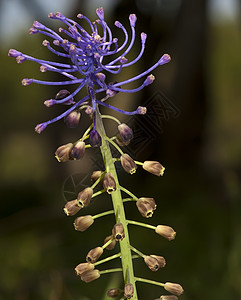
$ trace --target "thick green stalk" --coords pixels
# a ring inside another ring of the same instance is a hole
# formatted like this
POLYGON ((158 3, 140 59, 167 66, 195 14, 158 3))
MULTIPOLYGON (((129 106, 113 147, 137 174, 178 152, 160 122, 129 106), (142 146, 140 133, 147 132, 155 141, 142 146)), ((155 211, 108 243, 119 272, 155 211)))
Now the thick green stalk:
POLYGON ((105 129, 97 106, 96 111, 96 128, 102 139, 102 146, 100 147, 107 172, 111 172, 115 180, 117 187, 116 191, 111 194, 113 206, 115 212, 116 222, 119 222, 123 224, 125 234, 125 238, 120 242, 121 257, 123 273, 124 281, 125 284, 130 283, 134 286, 134 292, 133 296, 130 300, 137 300, 137 294, 135 282, 131 252, 130 246, 128 229, 125 214, 122 198, 117 175, 111 151, 109 146, 109 142, 107 141, 106 136, 105 129))

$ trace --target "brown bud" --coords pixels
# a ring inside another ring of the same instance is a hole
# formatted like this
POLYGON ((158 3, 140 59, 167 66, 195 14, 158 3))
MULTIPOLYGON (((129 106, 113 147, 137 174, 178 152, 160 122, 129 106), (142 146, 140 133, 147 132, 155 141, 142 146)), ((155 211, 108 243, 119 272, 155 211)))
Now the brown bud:
POLYGON ((57 148, 56 153, 55 151, 55 156, 58 161, 61 162, 65 162, 69 160, 70 158, 70 152, 73 146, 72 142, 67 144, 63 145, 57 148))
POLYGON ((82 141, 78 141, 73 147, 70 153, 70 158, 74 160, 78 160, 82 158, 83 158, 85 151, 85 143, 82 141))
POLYGON ((158 225, 155 230, 157 234, 158 234, 169 240, 169 241, 174 239, 176 235, 176 233, 173 229, 172 227, 164 225, 158 225))
POLYGON ((95 269, 93 270, 92 270, 85 272, 81 275, 81 280, 87 283, 88 283, 95 280, 99 278, 100 276, 99 270, 95 269))
POLYGON ((111 298, 115 298, 121 295, 122 291, 121 289, 117 288, 113 289, 108 290, 107 295, 107 296, 111 298))
POLYGON ((76 214, 80 209, 79 205, 78 207, 78 202, 75 198, 75 200, 68 201, 65 206, 64 208, 64 212, 65 212, 67 216, 72 216, 76 214))
POLYGON ((111 239, 112 239, 114 240, 106 247, 104 248, 108 250, 113 250, 116 244, 116 240, 114 239, 113 239, 113 235, 109 235, 111 236, 107 236, 104 241, 104 245, 105 244, 111 239))
POLYGON ((149 268, 150 270, 155 271, 159 270, 159 268, 164 267, 166 263, 165 264, 165 259, 163 257, 159 256, 149 255, 151 256, 145 256, 144 260, 146 264, 149 268))
POLYGON ((90 263, 80 263, 80 264, 76 266, 75 270, 77 275, 80 276, 85 272, 90 271, 94 269, 94 264, 90 263))
POLYGON ((86 261, 91 263, 95 263, 99 258, 102 255, 103 251, 102 247, 97 247, 89 251, 86 257, 86 261))
POLYGON ((133 159, 127 154, 122 154, 120 158, 121 164, 123 168, 126 172, 130 174, 134 174, 136 172, 137 166, 133 159))
POLYGON ((116 241, 119 241, 123 240, 124 236, 125 238, 124 228, 122 224, 123 223, 116 223, 113 228, 112 230, 112 234, 116 241))
POLYGON ((178 300, 178 297, 177 297, 173 295, 163 295, 159 298, 162 300, 178 300))
POLYGON ((102 171, 94 171, 91 176, 92 183, 93 182, 94 182, 100 178, 103 173, 102 171))
POLYGON ((86 207, 88 206, 92 197, 93 193, 93 189, 89 187, 86 188, 78 194, 77 201, 78 199, 78 204, 81 208, 86 207))
POLYGON ((143 165, 143 169, 157 176, 163 176, 165 168, 158 162, 156 161, 145 161, 143 165))
POLYGON ((116 140, 119 146, 127 146, 130 142, 131 141, 125 142, 121 139, 121 137, 119 133, 118 133, 116 137, 116 140))
POLYGON ((164 289, 169 292, 175 295, 180 296, 184 291, 181 285, 179 284, 167 282, 164 285, 164 289))
POLYGON ((106 191, 110 194, 116 190, 116 183, 113 176, 110 172, 107 172, 104 177, 103 182, 103 186, 106 191))
POLYGON ((136 203, 136 205, 139 211, 143 217, 147 218, 152 217, 153 213, 156 208, 156 204, 154 199, 152 198, 147 198, 141 197, 136 203))
POLYGON ((94 220, 92 216, 90 215, 85 215, 87 216, 82 216, 75 219, 74 224, 75 230, 83 232, 84 231, 91 226, 94 222, 94 220))
POLYGON ((134 288, 132 284, 126 284, 124 288, 124 297, 128 298, 126 299, 131 299, 133 296, 134 292, 134 288))

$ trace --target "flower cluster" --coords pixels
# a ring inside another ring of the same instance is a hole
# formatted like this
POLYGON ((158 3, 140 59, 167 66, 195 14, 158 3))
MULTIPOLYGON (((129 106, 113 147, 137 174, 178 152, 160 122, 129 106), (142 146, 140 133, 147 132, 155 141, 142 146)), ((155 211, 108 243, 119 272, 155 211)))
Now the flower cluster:
POLYGON ((142 46, 140 52, 136 58, 129 63, 126 57, 135 42, 135 24, 137 19, 135 14, 131 14, 129 18, 131 30, 131 40, 127 48, 125 49, 129 39, 127 31, 123 25, 117 20, 114 25, 119 28, 123 33, 125 37, 124 42, 119 46, 117 38, 113 38, 111 31, 104 19, 104 9, 99 7, 96 11, 98 18, 93 24, 88 18, 81 14, 78 14, 78 18, 86 21, 89 27, 89 32, 76 22, 66 17, 60 13, 50 13, 48 18, 60 20, 68 26, 68 30, 60 28, 58 33, 35 20, 29 31, 32 34, 40 33, 52 39, 52 43, 45 39, 42 44, 55 54, 61 57, 69 59, 69 63, 54 62, 35 58, 13 49, 10 50, 8 55, 16 58, 17 63, 22 63, 27 60, 37 62, 40 66, 40 71, 43 72, 49 71, 56 72, 64 76, 67 80, 52 82, 26 78, 22 80, 22 84, 26 86, 32 83, 61 86, 68 85, 78 85, 76 89, 71 93, 66 90, 61 90, 54 99, 45 100, 44 104, 48 107, 58 104, 62 104, 70 106, 65 112, 49 121, 38 124, 35 129, 39 134, 50 124, 64 118, 69 127, 74 127, 78 122, 80 116, 79 111, 84 107, 87 114, 94 115, 93 134, 93 139, 98 139, 98 132, 96 132, 95 117, 96 105, 105 106, 109 108, 128 115, 141 114, 145 113, 146 109, 142 107, 138 107, 135 111, 129 112, 119 109, 108 104, 105 101, 119 92, 132 93, 137 92, 154 81, 155 77, 148 74, 158 66, 170 62, 170 56, 165 54, 154 65, 144 72, 136 76, 118 83, 106 83, 106 77, 103 71, 114 74, 118 74, 122 69, 132 65, 138 61, 143 54, 147 35, 141 32, 141 42, 142 46), (144 77, 145 78, 143 83, 138 87, 134 89, 125 89, 120 87, 144 77), (80 100, 73 100, 85 85, 89 94, 80 100), (102 92, 105 92, 105 97, 99 100, 95 96, 102 92), (111 60, 110 56, 121 52, 119 56, 111 60), (59 34, 60 33, 65 33, 65 39, 59 34), (104 61, 108 58, 108 62, 104 61))
POLYGON ((88 31, 79 24, 60 13, 49 13, 50 18, 62 21, 69 29, 60 28, 58 33, 35 20, 29 34, 40 33, 52 39, 52 43, 45 39, 42 44, 55 54, 63 58, 68 59, 68 63, 54 62, 41 59, 37 59, 13 49, 9 50, 9 56, 14 57, 19 64, 27 60, 37 62, 40 66, 40 72, 55 71, 68 79, 62 81, 52 82, 26 78, 21 81, 24 86, 34 83, 60 86, 77 85, 73 92, 61 88, 54 99, 45 100, 44 104, 48 107, 58 104, 62 104, 68 107, 66 111, 51 120, 38 124, 35 128, 36 132, 40 133, 50 124, 63 118, 68 128, 74 128, 78 126, 83 108, 90 117, 91 123, 80 139, 75 142, 70 142, 57 148, 55 156, 59 162, 82 159, 87 148, 94 147, 100 147, 106 169, 96 171, 91 175, 92 185, 79 192, 76 198, 66 203, 64 210, 67 216, 74 216, 89 205, 99 194, 107 193, 112 197, 113 210, 102 212, 96 215, 84 215, 76 217, 74 221, 74 229, 82 232, 86 230, 99 218, 111 214, 115 216, 115 222, 109 235, 105 237, 103 245, 91 249, 86 256, 86 262, 78 264, 75 269, 76 273, 83 281, 87 283, 99 278, 103 274, 122 271, 124 282, 123 289, 118 288, 110 289, 107 294, 110 298, 121 297, 125 299, 137 300, 136 282, 144 282, 161 286, 173 295, 162 295, 160 299, 175 299, 184 292, 180 284, 167 282, 162 283, 134 276, 133 262, 134 258, 141 258, 148 268, 155 272, 167 265, 164 256, 153 254, 144 254, 132 246, 129 239, 128 225, 133 225, 145 227, 153 230, 159 235, 170 241, 175 238, 176 233, 172 227, 164 225, 152 225, 126 219, 125 214, 124 203, 128 201, 134 202, 142 217, 151 218, 157 206, 153 197, 138 197, 119 184, 115 163, 120 163, 123 169, 129 174, 134 174, 139 164, 145 170, 157 176, 163 176, 165 168, 157 161, 150 161, 140 162, 135 160, 128 154, 123 152, 120 147, 127 146, 133 138, 133 131, 129 126, 110 115, 101 115, 99 107, 104 106, 127 115, 146 114, 146 108, 140 106, 132 112, 124 111, 105 102, 110 98, 114 96, 119 92, 130 93, 137 92, 154 81, 155 77, 150 73, 158 66, 170 62, 170 56, 165 54, 150 68, 138 75, 121 82, 107 82, 105 73, 117 74, 123 69, 137 62, 143 56, 147 34, 141 32, 141 50, 135 59, 130 62, 126 58, 135 41, 135 24, 137 19, 135 13, 129 16, 131 35, 130 42, 126 28, 117 20, 114 25, 119 28, 124 35, 124 41, 120 46, 117 38, 113 37, 110 29, 105 21, 103 8, 98 8, 96 12, 98 19, 92 23, 85 15, 78 14, 78 18, 88 23, 88 31), (117 123, 118 132, 116 136, 109 138, 106 134, 103 121, 106 117, 117 123), (116 258, 120 258, 122 267, 108 270, 97 270, 96 266, 116 258), (99 261, 105 250, 112 250, 119 244, 120 252, 99 261), (126 89, 122 87, 141 78, 145 78, 141 85, 133 89, 126 89), (87 95, 80 100, 75 98, 85 85, 87 89, 87 95), (111 146, 119 152, 119 158, 112 158, 111 146), (98 96, 104 93, 102 99, 98 96), (123 194, 129 196, 124 199, 123 194), (114 60, 110 57, 115 54, 114 60), (65 34, 64 39, 60 33, 65 34))

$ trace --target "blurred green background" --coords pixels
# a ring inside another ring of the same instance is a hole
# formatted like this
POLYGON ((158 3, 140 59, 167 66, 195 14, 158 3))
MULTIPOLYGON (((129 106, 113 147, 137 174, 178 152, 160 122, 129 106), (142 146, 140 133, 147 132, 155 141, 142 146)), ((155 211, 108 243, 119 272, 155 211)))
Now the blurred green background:
MULTIPOLYGON (((132 244, 145 253, 164 255, 168 266, 154 274, 141 261, 135 262, 135 271, 137 275, 155 280, 177 282, 184 286, 185 292, 180 298, 184 300, 199 300, 203 299, 236 300, 241 299, 241 202, 240 180, 241 176, 241 74, 241 24, 240 20, 241 2, 233 0, 168 0, 71 1, 1 0, 0 4, 1 62, 1 137, 0 160, 1 164, 0 277, 0 300, 59 300, 105 300, 106 289, 122 285, 121 276, 106 275, 87 285, 76 277, 73 270, 78 263, 83 262, 88 251, 101 244, 112 228, 113 220, 111 216, 98 220, 84 234, 73 230, 73 218, 67 218, 62 211, 67 197, 66 189, 76 192, 89 184, 91 171, 98 169, 99 161, 98 151, 90 150, 82 161, 59 164, 53 155, 58 146, 75 140, 85 131, 88 121, 84 116, 77 130, 67 129, 62 121, 49 127, 39 136, 34 131, 35 125, 60 113, 62 108, 47 108, 42 104, 44 100, 53 98, 58 88, 33 85, 24 88, 21 84, 22 78, 43 78, 54 81, 54 75, 49 73, 40 74, 38 65, 28 62, 18 65, 7 54, 9 48, 14 48, 36 57, 55 59, 41 44, 44 37, 39 35, 28 35, 27 30, 35 19, 57 29, 59 22, 47 19, 47 13, 59 11, 73 18, 80 12, 95 20, 95 7, 103 6, 110 28, 116 19, 128 26, 128 14, 137 13, 137 39, 132 54, 126 58, 132 59, 140 49, 139 34, 143 31, 148 34, 145 54, 142 61, 129 70, 124 70, 121 79, 137 74, 156 62, 163 53, 169 53, 173 59, 170 63, 153 71, 156 79, 153 84, 135 95, 118 94, 110 103, 130 110, 139 105, 144 105, 161 91, 178 112, 177 116, 164 117, 154 108, 153 115, 160 123, 153 129, 147 119, 134 120, 134 129, 155 132, 155 137, 145 141, 137 150, 138 141, 132 143, 128 150, 140 160, 158 160, 167 168, 164 178, 158 178, 139 169, 136 175, 130 177, 120 171, 120 182, 139 196, 154 196, 159 207, 149 223, 171 225, 177 232, 176 240, 169 242, 144 229, 130 228, 132 244), (76 183, 76 191, 71 184, 72 177, 76 183)), ((138 283, 139 300, 153 300, 165 292, 160 288, 138 283)), ((109 197, 100 197, 81 214, 100 212, 111 207, 109 197)), ((127 218, 144 221, 130 202, 127 206, 127 218)), ((120 116, 124 122, 131 121, 120 116)), ((120 34, 114 29, 115 35, 120 34)))

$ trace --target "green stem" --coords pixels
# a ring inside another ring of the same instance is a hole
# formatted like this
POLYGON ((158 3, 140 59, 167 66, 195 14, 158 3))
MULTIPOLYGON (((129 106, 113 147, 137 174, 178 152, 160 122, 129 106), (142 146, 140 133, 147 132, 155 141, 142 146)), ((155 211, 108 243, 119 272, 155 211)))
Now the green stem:
POLYGON ((120 126, 121 123, 118 119, 110 115, 101 115, 102 120, 103 119, 106 118, 111 119, 118 123, 120 126))
POLYGON ((105 135, 106 140, 110 143, 118 150, 121 155, 124 153, 120 148, 114 141, 113 143, 113 140, 109 138, 106 136, 105 135))
POLYGON ((113 205, 117 222, 117 217, 123 225, 125 234, 125 238, 120 242, 121 257, 122 265, 122 270, 125 284, 130 283, 134 286, 134 292, 133 296, 131 300, 138 300, 137 294, 134 275, 132 259, 131 252, 129 245, 130 245, 129 238, 129 234, 125 214, 121 193, 119 186, 119 183, 112 155, 110 148, 109 143, 114 143, 109 139, 107 138, 101 117, 97 105, 96 110, 96 128, 102 139, 102 146, 100 147, 105 165, 106 170, 109 170, 112 174, 115 180, 117 187, 116 191, 111 194, 113 205))
POLYGON ((111 210, 107 211, 97 214, 92 217, 94 219, 101 218, 99 217, 105 216, 111 214, 115 213, 114 212, 114 210, 111 210))
POLYGON ((135 276, 135 280, 141 282, 147 283, 160 286, 164 287, 164 283, 154 281, 142 278, 136 277, 135 276))
POLYGON ((136 201, 138 200, 138 198, 134 199, 135 198, 127 198, 123 199, 123 202, 136 201))
POLYGON ((117 253, 119 254, 116 254, 101 260, 96 262, 96 263, 93 264, 96 266, 98 265, 106 262, 112 260, 121 256, 121 253, 117 253))
POLYGON ((115 272, 119 272, 123 271, 122 268, 115 268, 113 269, 109 269, 98 272, 102 275, 103 274, 105 274, 115 272))
POLYGON ((137 197, 131 192, 125 188, 121 186, 120 185, 120 190, 121 190, 130 196, 135 200, 138 200, 138 197, 137 197))
POLYGON ((107 192, 103 189, 93 194, 92 197, 93 198, 101 194, 107 192))
POLYGON ((132 246, 130 245, 131 250, 138 254, 140 257, 145 258, 146 255, 145 255, 141 252, 132 246))
POLYGON ((142 162, 136 161, 134 162, 138 165, 142 165, 141 166, 145 163, 142 162))
POLYGON ((157 227, 149 224, 148 224, 140 222, 138 222, 130 220, 126 220, 128 224, 129 224, 145 227, 150 229, 154 229, 155 231, 156 228, 157 227))
POLYGON ((104 249, 108 246, 113 242, 114 238, 111 238, 110 240, 105 243, 102 247, 102 249, 104 249))

